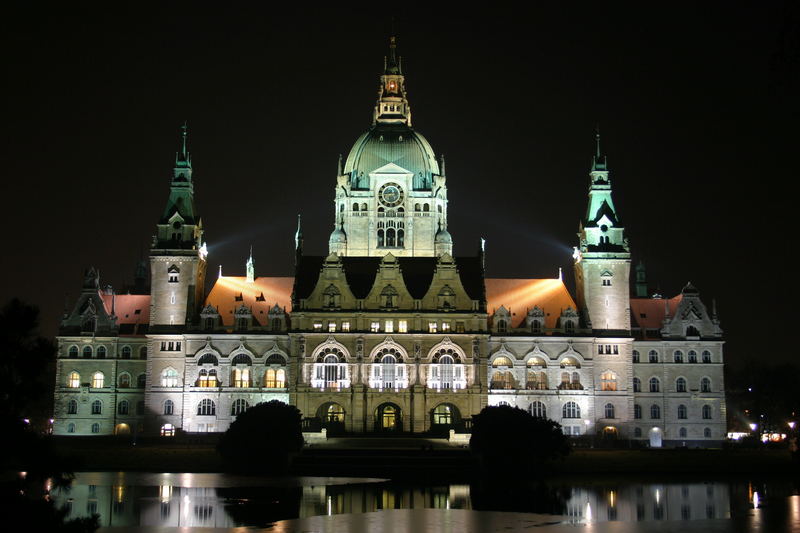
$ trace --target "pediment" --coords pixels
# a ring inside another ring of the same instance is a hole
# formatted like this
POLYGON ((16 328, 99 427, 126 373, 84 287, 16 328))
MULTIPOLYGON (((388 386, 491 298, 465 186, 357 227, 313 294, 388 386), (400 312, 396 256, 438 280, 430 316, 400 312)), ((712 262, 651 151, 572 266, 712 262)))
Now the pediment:
POLYGON ((385 174, 395 175, 402 174, 411 176, 415 173, 402 167, 394 163, 389 163, 372 171, 370 174, 371 177, 376 177, 380 175, 387 175, 385 174))

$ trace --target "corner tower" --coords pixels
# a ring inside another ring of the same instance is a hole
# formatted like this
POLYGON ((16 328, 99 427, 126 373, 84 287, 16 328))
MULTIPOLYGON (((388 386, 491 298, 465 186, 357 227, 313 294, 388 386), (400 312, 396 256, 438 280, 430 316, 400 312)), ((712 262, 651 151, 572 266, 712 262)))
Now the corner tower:
POLYGON ((202 240, 203 234, 202 222, 195 209, 191 158, 187 148, 188 130, 185 123, 181 129, 181 145, 176 157, 167 205, 157 225, 150 252, 151 278, 151 304, 150 323, 152 327, 167 326, 181 326, 189 323, 202 305, 206 267, 206 246, 202 240))
POLYGON ((589 201, 586 216, 580 221, 578 234, 580 242, 573 255, 577 289, 578 306, 587 314, 593 330, 605 335, 628 335, 630 331, 630 292, 629 285, 630 263, 630 251, 627 238, 612 199, 612 190, 606 158, 600 151, 600 135, 598 130, 596 134, 596 149, 590 173, 589 201))
POLYGON ((452 239, 447 231, 447 190, 443 163, 439 163, 428 141, 412 128, 410 108, 400 61, 396 53, 396 41, 392 36, 380 83, 371 128, 358 138, 342 166, 341 160, 337 170, 334 228, 329 241, 329 252, 342 256, 384 256, 389 253, 399 257, 431 257, 452 253, 452 239))

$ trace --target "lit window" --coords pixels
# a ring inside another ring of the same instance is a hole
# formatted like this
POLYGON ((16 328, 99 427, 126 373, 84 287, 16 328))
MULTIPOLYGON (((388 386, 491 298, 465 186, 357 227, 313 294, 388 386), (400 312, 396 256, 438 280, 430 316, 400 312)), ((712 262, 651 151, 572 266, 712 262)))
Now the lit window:
POLYGON ((334 321, 329 321, 328 324, 328 332, 336 332, 336 322, 334 321))
POLYGON ((385 332, 390 333, 394 332, 394 322, 391 320, 386 320, 385 323, 385 332))
POLYGON ((175 426, 172 424, 166 424, 161 427, 160 433, 162 437, 173 437, 175 434, 175 426))
POLYGON ((321 331, 322 329, 322 322, 314 322, 313 325, 313 329, 316 331, 321 331))
POLYGON ((92 381, 92 388, 103 388, 104 386, 104 374, 101 372, 96 372, 93 374, 92 381))
POLYGON ((371 323, 370 331, 373 332, 379 332, 380 330, 380 322, 374 321, 371 323))
POLYGON ((172 368, 167 368, 162 372, 161 377, 161 387, 175 387, 179 386, 178 380, 179 378, 178 372, 172 368))
POLYGON ((601 391, 617 391, 617 376, 613 371, 607 370, 601 374, 601 391))
POLYGON ((213 388, 218 386, 217 374, 215 369, 208 370, 202 369, 199 374, 197 386, 202 387, 209 388, 213 388))
POLYGON ((456 333, 464 333, 465 331, 465 323, 462 321, 457 321, 456 324, 456 333))
POLYGON ((349 332, 350 330, 350 322, 348 321, 344 321, 343 323, 342 321, 342 326, 341 328, 342 332, 349 332))
POLYGON ((442 322, 442 332, 449 332, 450 330, 450 323, 448 322, 442 322))
POLYGON ((429 322, 429 332, 432 333, 437 333, 438 327, 438 326, 437 322, 429 322))
POLYGON ((67 378, 67 387, 72 388, 80 388, 80 376, 77 372, 73 371, 74 372, 70 372, 67 378))
POLYGON ((245 369, 235 368, 233 371, 233 377, 234 387, 239 388, 247 388, 251 386, 250 377, 250 369, 245 369))
POLYGON ((406 333, 408 329, 407 320, 399 320, 398 325, 398 332, 401 333, 406 333))

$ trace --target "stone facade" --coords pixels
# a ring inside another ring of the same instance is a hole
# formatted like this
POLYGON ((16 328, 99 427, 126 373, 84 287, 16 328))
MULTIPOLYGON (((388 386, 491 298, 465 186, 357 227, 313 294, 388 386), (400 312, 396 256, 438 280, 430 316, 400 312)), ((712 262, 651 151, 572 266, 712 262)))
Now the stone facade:
POLYGON ((69 435, 224 431, 240 412, 257 403, 275 399, 298 406, 309 428, 326 427, 331 432, 467 430, 472 416, 488 405, 509 404, 558 421, 568 434, 638 440, 654 445, 719 445, 725 434, 722 333, 713 307, 710 313, 691 284, 674 298, 648 297, 644 267, 636 268, 636 298, 630 295, 630 246, 612 199, 611 177, 599 144, 589 176, 588 209, 579 223, 579 241, 575 249, 576 294, 574 299, 560 279, 487 279, 482 246, 477 256, 455 256, 447 222, 447 192, 444 161, 437 159, 428 141, 413 129, 404 78, 392 46, 381 81, 372 127, 358 139, 343 165, 340 161, 334 200, 334 225, 326 255, 307 255, 298 221, 294 277, 258 277, 251 256, 244 276, 218 276, 211 291, 205 295, 206 250, 202 222, 195 208, 191 160, 184 126, 166 208, 157 225, 150 254, 149 287, 141 280, 125 294, 101 287, 96 271, 88 270, 80 298, 62 321, 55 395, 55 433, 69 435))

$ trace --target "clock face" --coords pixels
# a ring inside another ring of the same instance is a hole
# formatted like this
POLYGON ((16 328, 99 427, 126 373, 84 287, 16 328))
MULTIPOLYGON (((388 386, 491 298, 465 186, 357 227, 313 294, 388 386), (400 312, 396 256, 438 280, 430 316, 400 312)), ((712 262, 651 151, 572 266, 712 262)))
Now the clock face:
POLYGON ((387 207, 395 207, 401 204, 403 200, 403 192, 399 185, 394 183, 387 183, 382 186, 379 191, 379 199, 381 203, 387 207))

